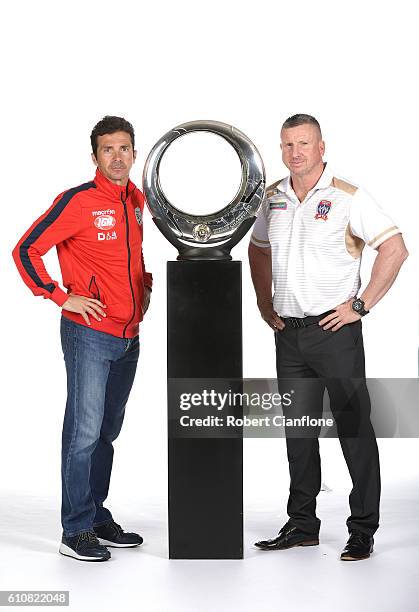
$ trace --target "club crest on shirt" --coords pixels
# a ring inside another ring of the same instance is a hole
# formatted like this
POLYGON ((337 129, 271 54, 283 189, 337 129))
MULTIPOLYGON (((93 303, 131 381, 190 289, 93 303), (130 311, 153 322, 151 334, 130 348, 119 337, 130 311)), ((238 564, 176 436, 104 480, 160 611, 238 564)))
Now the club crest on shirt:
POLYGON ((136 218, 139 225, 143 224, 142 223, 142 212, 140 208, 138 207, 136 207, 134 211, 135 213, 136 218))
POLYGON ((270 202, 269 206, 270 210, 287 210, 287 202, 285 201, 281 201, 279 202, 270 202))
POLYGON ((317 206, 317 211, 314 218, 317 220, 317 219, 328 220, 328 214, 329 214, 332 203, 330 201, 326 200, 321 200, 317 206))

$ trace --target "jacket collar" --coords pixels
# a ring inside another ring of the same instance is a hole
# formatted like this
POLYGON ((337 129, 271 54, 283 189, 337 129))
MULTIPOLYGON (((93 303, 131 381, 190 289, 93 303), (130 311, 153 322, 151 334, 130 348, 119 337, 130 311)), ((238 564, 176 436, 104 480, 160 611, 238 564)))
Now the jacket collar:
POLYGON ((134 183, 129 179, 126 186, 118 185, 113 183, 103 175, 98 168, 95 175, 94 182, 97 188, 108 195, 110 197, 115 198, 119 200, 121 199, 121 194, 125 198, 132 194, 136 187, 134 183))

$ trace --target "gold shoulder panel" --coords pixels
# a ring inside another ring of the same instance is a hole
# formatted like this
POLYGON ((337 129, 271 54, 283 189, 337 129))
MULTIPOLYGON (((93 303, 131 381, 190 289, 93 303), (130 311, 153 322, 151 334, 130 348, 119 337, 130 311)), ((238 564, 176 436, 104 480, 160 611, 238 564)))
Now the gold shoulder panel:
POLYGON ((275 191, 277 187, 284 179, 282 178, 267 187, 265 191, 265 195, 266 197, 270 197, 275 194, 275 191))
POLYGON ((341 179, 339 179, 335 177, 333 177, 332 182, 332 186, 345 192, 351 195, 355 194, 358 188, 355 186, 341 179))

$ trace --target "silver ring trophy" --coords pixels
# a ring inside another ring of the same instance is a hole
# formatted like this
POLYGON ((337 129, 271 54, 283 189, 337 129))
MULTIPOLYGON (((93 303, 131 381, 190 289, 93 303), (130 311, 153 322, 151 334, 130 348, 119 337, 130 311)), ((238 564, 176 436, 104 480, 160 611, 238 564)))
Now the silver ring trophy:
POLYGON ((257 211, 263 199, 265 188, 265 174, 263 162, 257 149, 247 136, 235 127, 218 121, 203 120, 187 122, 172 129, 159 139, 149 154, 143 171, 143 188, 147 203, 156 225, 170 243, 179 250, 178 260, 231 260, 230 251, 241 239, 254 223, 257 211), (220 210, 207 215, 196 215, 183 212, 169 201, 162 189, 159 178, 159 168, 163 155, 176 139, 192 132, 211 132, 222 137, 234 148, 241 162, 242 174, 241 183, 233 200, 220 210))
POLYGON ((151 150, 144 169, 143 187, 147 203, 156 225, 166 238, 179 252, 178 261, 167 261, 167 394, 169 559, 243 559, 243 442, 241 429, 233 438, 208 432, 203 439, 180 425, 179 394, 191 388, 198 392, 202 386, 241 389, 243 372, 242 345, 242 314, 241 261, 231 261, 230 251, 252 226, 264 195, 265 177, 263 162, 255 146, 244 134, 232 126, 217 121, 193 121, 178 126, 164 135, 151 150), (170 202, 162 190, 159 177, 160 161, 172 142, 190 132, 211 132, 222 137, 234 148, 241 162, 241 182, 235 197, 220 210, 204 215, 187 214, 170 202))

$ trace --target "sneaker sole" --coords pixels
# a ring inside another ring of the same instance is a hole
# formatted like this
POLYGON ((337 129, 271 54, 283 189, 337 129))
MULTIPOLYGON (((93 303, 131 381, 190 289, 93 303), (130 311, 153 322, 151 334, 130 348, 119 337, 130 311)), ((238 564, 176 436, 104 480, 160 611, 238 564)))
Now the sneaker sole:
POLYGON ((85 556, 76 553, 73 549, 62 543, 59 549, 59 553, 65 556, 71 557, 75 559, 84 561, 93 562, 100 562, 109 560, 111 556, 101 558, 85 556))
POLYGON ((130 548, 140 546, 142 543, 120 544, 100 538, 98 538, 100 544, 106 546, 106 547, 123 548, 130 548))
POLYGON ((303 546, 315 546, 319 545, 319 540, 313 540, 311 541, 307 541, 289 545, 287 546, 282 546, 277 548, 269 547, 260 547, 256 545, 254 545, 257 550, 269 551, 274 550, 286 550, 294 547, 303 546))

